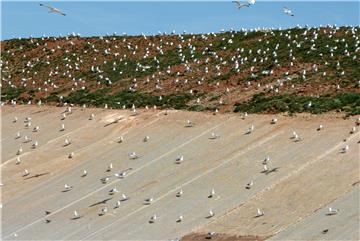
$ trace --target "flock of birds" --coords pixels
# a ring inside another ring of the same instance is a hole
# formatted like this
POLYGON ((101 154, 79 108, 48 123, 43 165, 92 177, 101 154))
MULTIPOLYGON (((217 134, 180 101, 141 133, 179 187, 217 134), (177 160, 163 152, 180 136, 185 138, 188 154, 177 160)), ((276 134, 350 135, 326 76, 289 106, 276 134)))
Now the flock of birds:
MULTIPOLYGON (((235 1, 232 2, 235 3, 237 8, 240 9, 244 7, 250 7, 250 6, 255 4, 256 2, 256 0, 248 0, 248 2, 246 3, 239 0, 235 1)), ((47 8, 49 11, 49 13, 55 13, 60 14, 64 16, 66 16, 66 14, 62 11, 60 9, 56 8, 53 7, 48 5, 40 4, 40 6, 47 8)), ((294 16, 294 15, 290 9, 286 7, 284 7, 283 10, 284 13, 290 16, 294 16)))
MULTIPOLYGON (((352 61, 357 61, 360 44, 358 28, 349 26, 345 31, 352 41, 337 37, 340 27, 332 26, 323 29, 307 27, 294 34, 288 31, 279 32, 273 29, 265 29, 241 30, 245 36, 254 32, 260 32, 264 35, 256 40, 263 44, 254 50, 246 48, 236 48, 227 59, 219 54, 231 47, 236 37, 234 30, 221 39, 222 46, 219 50, 215 50, 212 38, 217 37, 216 33, 201 34, 197 37, 185 34, 176 36, 173 30, 172 35, 178 40, 179 44, 175 44, 174 40, 162 38, 159 32, 160 40, 156 43, 150 40, 142 33, 142 37, 146 45, 142 54, 138 44, 126 35, 120 39, 113 36, 101 37, 95 42, 85 41, 83 49, 73 50, 79 40, 80 34, 73 34, 62 39, 62 44, 54 42, 59 39, 55 37, 43 37, 39 39, 29 38, 30 45, 42 49, 43 56, 35 57, 22 56, 26 63, 22 68, 16 70, 22 77, 18 83, 12 80, 15 71, 12 62, 1 60, 2 82, 11 87, 36 88, 40 91, 50 92, 61 88, 61 81, 66 78, 71 80, 71 90, 86 89, 90 81, 78 73, 89 72, 97 81, 98 86, 104 85, 111 86, 116 84, 109 73, 115 73, 120 76, 127 76, 123 69, 131 62, 135 56, 140 56, 134 67, 136 73, 146 72, 151 69, 157 69, 151 75, 145 76, 142 83, 137 79, 133 78, 128 89, 132 91, 140 90, 141 84, 146 87, 153 83, 153 88, 158 91, 162 91, 167 86, 164 80, 165 74, 174 76, 170 85, 188 88, 189 93, 193 94, 195 88, 206 84, 206 78, 210 79, 215 76, 207 76, 212 70, 216 77, 220 77, 230 70, 240 74, 246 65, 251 70, 245 73, 251 79, 246 82, 247 89, 253 86, 257 88, 263 87, 261 83, 255 81, 258 76, 270 76, 275 74, 274 69, 263 68, 262 65, 269 62, 273 63, 276 69, 288 64, 292 68, 295 64, 297 59, 296 52, 308 43, 307 54, 315 53, 322 57, 323 63, 301 68, 297 73, 304 82, 308 79, 309 73, 318 74, 324 77, 327 75, 326 68, 331 60, 336 62, 335 70, 340 78, 346 74, 340 61, 332 60, 335 52, 341 52, 342 56, 352 61), (161 57, 169 50, 175 50, 182 67, 181 71, 169 65, 164 71, 160 71, 161 57), (38 67, 44 64, 52 66, 42 83, 38 78, 38 67), (280 36, 287 40, 287 43, 279 42, 272 47, 269 43, 268 37, 280 36), (279 60, 279 48, 286 49, 287 60, 283 63, 279 60), (327 39, 333 39, 333 45, 321 46, 322 40, 319 35, 325 35, 327 39), (65 54, 60 63, 52 63, 52 56, 60 53, 65 54), (200 48, 195 46, 196 38, 206 44, 200 48), (196 73, 196 76, 205 76, 189 79, 185 76, 189 73, 196 73), (152 59, 151 64, 144 64, 140 60, 152 59), (94 64, 87 66, 83 63, 90 60, 94 64), (110 70, 104 68, 110 65, 110 70)), ((287 85, 291 88, 295 88, 295 84, 291 82, 294 77, 287 71, 282 78, 278 79, 275 83, 265 84, 264 89, 273 93, 278 93, 287 85)), ((107 214, 111 208, 120 208, 122 202, 128 201, 130 197, 122 193, 121 198, 117 200, 113 207, 107 206, 100 209, 97 215, 102 216, 107 214)), ((25 144, 32 142, 31 149, 38 149, 39 142, 28 136, 22 136, 22 132, 16 132, 15 139, 23 139, 25 144)), ((262 162, 263 169, 261 173, 268 173, 274 170, 269 167, 271 159, 268 155, 262 162)), ((234 1, 237 8, 250 7, 256 4, 256 0, 250 0, 246 2, 234 1)), ((227 95, 232 91, 231 86, 225 86, 217 80, 215 88, 224 88, 219 91, 227 95)), ((66 16, 61 10, 48 5, 40 4, 40 6, 48 9, 50 13, 60 14, 66 16)), ((24 150, 21 145, 16 152, 17 157, 14 165, 21 165, 21 156, 24 150)), ((114 178, 125 178, 130 170, 113 173, 114 178)), ((291 139, 295 142, 300 142, 304 139, 294 130, 291 139)), ((26 129, 32 128, 32 117, 26 117, 24 121, 26 129)), ((74 209, 70 219, 81 219, 83 215, 74 209)), ((23 50, 22 45, 18 49, 4 51, 8 56, 15 56, 16 51, 23 50)), ((71 192, 74 188, 71 184, 65 183, 62 192, 71 192)), ((72 111, 70 106, 60 117, 63 122, 72 111)), ((336 215, 340 209, 329 207, 327 215, 336 215)), ((143 205, 151 205, 154 201, 155 197, 150 197, 144 200, 143 205)), ((265 215, 264 209, 258 208, 255 215, 260 218, 265 215)), ((184 160, 184 156, 180 153, 174 163, 181 164, 184 160)), ((244 132, 249 135, 254 132, 256 126, 252 125, 244 132)), ((108 195, 116 195, 119 191, 114 187, 108 190, 108 195)), ((148 223, 155 223, 158 218, 157 213, 149 218, 148 223)), ((129 159, 136 159, 140 156, 135 152, 129 152, 129 159)), ((284 7, 283 11, 286 15, 295 16, 289 8, 284 7)), ((212 218, 215 214, 214 209, 209 209, 206 218, 212 218)), ((208 198, 213 198, 216 192, 214 188, 210 188, 208 198)), ((254 184, 253 179, 245 185, 245 189, 251 189, 254 184)), ((23 177, 31 176, 31 172, 25 168, 22 173, 23 177)), ((191 128, 196 125, 189 119, 184 126, 191 128)), ((105 184, 109 182, 110 176, 101 177, 101 182, 105 184)), ((219 139, 220 135, 212 132, 209 139, 219 139)), ((341 152, 346 153, 349 149, 349 144, 341 147, 341 152)), ((85 178, 90 175, 87 170, 82 170, 81 177, 85 178)), ((113 172, 113 163, 105 167, 107 172, 113 172)), ((35 126, 32 130, 35 134, 41 130, 41 126, 35 126)), ((175 222, 181 223, 184 218, 180 213, 175 222)), ((64 122, 58 130, 62 132, 67 131, 64 122)), ((71 140, 65 139, 63 146, 68 146, 72 144, 71 140)), ((151 136, 144 136, 143 142, 150 142, 151 136)), ((184 194, 182 189, 175 194, 179 198, 184 194)), ((218 105, 223 105, 225 101, 222 97, 218 100, 218 105)), ((358 129, 354 126, 349 133, 354 134, 358 129)), ((324 125, 320 124, 317 130, 322 132, 324 125)), ((124 142, 124 137, 119 136, 118 143, 124 142)), ((74 152, 70 152, 67 158, 74 158, 74 152)), ((128 107, 122 103, 116 103, 124 109, 128 107)), ((278 121, 275 117, 270 123, 275 125, 278 121)), ((88 120, 95 120, 95 115, 91 114, 88 120)), ((49 216, 52 211, 45 210, 45 216, 49 216)), ((52 219, 45 217, 45 223, 50 223, 52 219)), ((15 106, 18 102, 11 99, 11 104, 15 106)), ((134 103, 131 108, 134 114, 136 110, 134 103)), ((308 102, 307 108, 312 108, 312 103, 308 102)), ((19 122, 18 118, 14 117, 13 123, 19 122)), ((201 103, 202 99, 198 98, 195 103, 201 103)), ((340 82, 335 88, 341 89, 340 82)), ((360 118, 355 124, 360 126, 360 118)), ((38 105, 43 105, 39 99, 38 105)), ((60 96, 60 102, 64 97, 60 96)), ((248 113, 244 113, 244 119, 248 113)), ((27 103, 32 104, 31 100, 27 103)))
MULTIPOLYGON (((232 31, 229 35, 216 41, 212 39, 220 37, 213 33, 204 34, 197 36, 181 35, 175 36, 171 39, 159 36, 155 42, 143 34, 143 39, 122 37, 101 37, 95 41, 87 41, 76 34, 64 38, 50 37, 43 37, 39 39, 30 38, 26 45, 31 48, 42 49, 43 55, 36 57, 21 53, 25 46, 20 46, 16 49, 5 49, 2 56, 7 56, 5 61, 1 59, 2 87, 33 89, 48 95, 53 91, 62 92, 109 87, 118 87, 132 91, 151 91, 158 96, 159 102, 163 101, 163 94, 171 93, 174 89, 183 91, 193 95, 205 88, 216 94, 220 98, 198 97, 193 104, 209 103, 216 106, 216 111, 227 104, 239 95, 237 89, 267 92, 274 94, 286 93, 294 91, 305 83, 320 78, 326 79, 329 75, 334 75, 333 90, 340 91, 346 87, 345 83, 360 85, 360 80, 356 80, 352 75, 347 73, 343 63, 357 63, 360 44, 358 28, 349 26, 345 30, 335 26, 329 26, 325 28, 304 28, 294 33, 290 30, 286 31, 266 30, 259 29, 249 30, 244 30, 240 34, 246 36, 255 32, 262 35, 255 41, 261 45, 254 47, 240 47, 228 52, 239 33, 232 31), (321 57, 320 61, 309 66, 298 64, 299 52, 302 48, 309 55, 316 55, 321 57), (246 80, 239 85, 228 80, 224 81, 218 81, 224 76, 232 72, 238 78, 246 80), (169 52, 176 53, 179 63, 162 67, 167 65, 164 55, 169 52), (128 75, 128 65, 133 63, 133 75, 142 75, 137 78, 128 75), (270 43, 269 38, 281 37, 285 42, 270 43), (261 83, 261 78, 275 80, 269 83, 261 83), (217 50, 213 49, 218 41, 223 46, 217 50), (331 43, 324 46, 324 38, 331 43), (140 48, 140 42, 146 43, 144 47, 140 48), (41 66, 48 66, 45 71, 41 66), (124 78, 128 81, 117 81, 124 78), (59 59, 59 54, 65 56, 59 59), (284 67, 289 69, 284 72, 284 67), (179 42, 176 46, 175 40, 179 42)), ((114 102, 111 107, 121 108, 127 108, 126 103, 114 102)), ((307 107, 311 108, 313 103, 309 102, 307 107)), ((30 98, 28 104, 34 103, 30 98)), ((60 95, 60 101, 64 97, 60 95)))
MULTIPOLYGON (((121 193, 121 198, 116 201, 113 207, 105 206, 100 209, 98 213, 99 217, 105 215, 112 209, 116 209, 120 208, 122 202, 129 200, 129 198, 125 193, 121 193)), ((116 178, 125 178, 131 169, 127 169, 119 172, 115 172, 109 176, 103 177, 100 179, 103 184, 108 184, 112 175, 116 178)), ((275 171, 277 171, 268 167, 271 162, 270 156, 266 156, 262 161, 263 169, 262 173, 268 174, 275 171)), ((72 107, 68 106, 59 119, 63 122, 67 117, 67 116, 73 112, 72 107)), ((23 138, 25 143, 33 141, 31 148, 36 149, 38 145, 37 141, 26 135, 23 138)), ((24 119, 24 125, 25 129, 32 129, 32 118, 29 116, 24 119)), ((15 165, 21 165, 21 160, 20 158, 23 153, 23 149, 21 145, 16 153, 17 157, 15 165)), ((294 130, 290 138, 295 142, 299 142, 304 139, 294 130)), ((349 132, 351 134, 355 134, 357 131, 357 126, 360 126, 360 116, 356 120, 354 125, 349 132)), ((65 183, 62 192, 66 193, 71 191, 75 188, 71 184, 65 183)), ((82 218, 84 216, 76 210, 73 210, 73 216, 69 218, 73 220, 82 218)), ((112 196, 117 194, 119 191, 116 186, 115 186, 108 190, 108 195, 112 196)), ((154 201, 155 197, 150 197, 143 200, 143 205, 151 205, 154 201)), ((327 215, 334 215, 338 213, 340 209, 334 209, 333 207, 329 207, 327 215)), ((184 156, 180 153, 175 160, 175 164, 181 164, 184 160, 184 156)), ((245 130, 244 134, 249 135, 254 132, 255 128, 254 125, 250 125, 248 129, 245 130)), ((265 215, 265 213, 262 209, 258 208, 254 217, 258 218, 265 215)), ((188 119, 184 126, 187 128, 191 128, 195 126, 194 122, 188 119)), ((214 188, 211 188, 207 197, 208 198, 214 198, 216 193, 214 188)), ((151 223, 155 223, 158 217, 157 214, 152 215, 147 222, 151 223)), ((215 214, 214 209, 209 209, 206 218, 212 218, 215 214)), ((105 172, 108 173, 113 171, 113 163, 111 163, 105 168, 105 172)), ((137 159, 139 156, 134 152, 129 152, 129 159, 137 159)), ((251 189, 255 182, 252 180, 245 185, 245 189, 251 189)), ((345 145, 340 150, 343 154, 349 151, 349 145, 345 145)), ((212 132, 209 139, 216 139, 220 138, 220 135, 212 132)), ((32 174, 29 170, 25 169, 22 174, 23 178, 32 174)), ((32 130, 33 133, 37 133, 41 130, 41 126, 35 126, 32 130)), ((63 147, 71 145, 72 143, 67 137, 64 142, 63 147)), ((176 220, 178 224, 183 221, 184 217, 181 213, 176 220)), ((87 177, 89 174, 87 170, 83 170, 81 176, 83 178, 87 177)), ((269 124, 274 125, 278 123, 278 118, 273 118, 269 124)), ((183 190, 181 189, 176 193, 176 197, 179 198, 183 195, 183 190)), ((21 132, 17 132, 14 139, 21 139, 22 135, 21 132)), ((324 131, 324 125, 320 124, 316 131, 324 131)), ((118 143, 123 143, 125 138, 121 135, 118 139, 118 143)), ((151 141, 149 136, 145 136, 142 141, 145 142, 151 141)), ((88 119, 90 121, 95 119, 95 115, 92 113, 88 119)), ((61 124, 59 131, 65 131, 65 125, 61 124)), ((15 116, 12 122, 17 123, 19 122, 19 118, 15 116)), ((45 223, 50 223, 52 220, 46 217, 44 220, 45 223)), ((46 210, 44 212, 46 216, 50 215, 52 211, 46 210)), ((71 152, 67 158, 74 158, 74 152, 71 152)), ((242 118, 245 119, 248 115, 244 113, 242 118)))

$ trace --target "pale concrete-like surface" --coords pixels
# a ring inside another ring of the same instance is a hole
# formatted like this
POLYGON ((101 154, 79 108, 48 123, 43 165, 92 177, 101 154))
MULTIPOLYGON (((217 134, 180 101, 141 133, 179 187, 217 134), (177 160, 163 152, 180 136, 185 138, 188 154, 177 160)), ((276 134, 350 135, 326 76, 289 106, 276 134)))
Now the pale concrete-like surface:
POLYGON ((344 240, 359 240, 360 236, 359 222, 360 197, 359 186, 353 189, 353 190, 321 209, 316 211, 313 215, 305 219, 270 239, 271 240, 344 240), (335 215, 328 216, 328 207, 339 209, 339 212, 335 215))
MULTIPOLYGON (((331 115, 317 116, 302 115, 293 119, 278 115, 278 124, 270 125, 271 115, 251 115, 244 119, 237 115, 215 115, 191 112, 172 111, 166 116, 163 111, 139 111, 140 115, 132 116, 130 111, 73 108, 73 112, 63 121, 59 119, 66 108, 22 106, 13 107, 5 106, 2 110, 2 134, 1 138, 2 154, 2 238, 8 240, 80 240, 89 239, 106 240, 110 239, 125 240, 163 240, 180 237, 192 231, 212 231, 245 235, 250 234, 268 236, 282 233, 289 228, 295 227, 299 220, 309 218, 318 209, 323 207, 354 189, 353 183, 359 181, 359 133, 349 134, 349 130, 354 126, 354 118, 347 120, 331 115), (278 168, 274 172, 263 174, 261 161, 267 156, 271 157, 269 169, 278 168), (114 209, 115 202, 120 199, 122 192, 129 196, 129 200, 122 202, 120 208, 114 209), (125 169, 130 169, 126 178, 118 179, 112 174, 125 169), (16 152, 21 144, 24 151, 20 156, 22 163, 15 166, 16 152), (290 138, 294 129, 304 139, 296 143, 290 138), (24 128, 24 119, 27 115, 32 117, 32 127, 28 129, 24 128), (254 218, 258 207, 265 211, 265 216, 254 218), (256 130, 248 135, 243 134, 252 123, 256 130), (104 216, 97 215, 105 205, 110 211, 104 216), (350 147, 349 151, 343 154, 338 151, 347 143, 350 147), (79 219, 71 220, 75 209, 83 216, 79 219), (154 197, 152 205, 144 205, 144 198, 154 197), (62 192, 65 183, 74 187, 70 192, 62 192), (138 159, 132 160, 127 155, 134 151, 139 155, 138 159), (111 196, 107 192, 115 186, 120 192, 111 196), (188 118, 196 124, 191 128, 184 127, 188 118), (254 179, 254 186, 248 191, 244 185, 254 179), (184 155, 183 163, 175 165, 175 158, 184 155), (107 184, 101 183, 100 178, 112 176, 107 184), (33 141, 23 144, 25 134, 31 137, 33 141), (72 145, 63 147, 65 138, 71 139, 72 145), (47 217, 51 222, 45 224, 45 210, 52 212, 47 217), (213 131, 221 137, 214 140, 209 139, 213 131), (35 149, 29 148, 35 139, 40 145, 35 149), (158 217, 155 223, 148 223, 154 213, 158 217), (207 198, 212 187, 216 193, 213 198, 207 198), (27 177, 22 177, 25 168, 32 173, 27 177), (215 217, 207 218, 210 208, 214 211, 215 217), (124 143, 117 143, 119 135, 124 135, 124 143), (184 191, 182 197, 175 197, 180 188, 184 191), (184 217, 182 223, 175 222, 180 214, 184 217), (315 131, 320 123, 325 126, 324 130, 315 131), (36 133, 31 131, 37 124, 41 130, 36 133), (23 134, 21 139, 14 138, 19 130, 23 134), (105 172, 111 162, 114 167, 112 171, 105 172), (65 124, 66 131, 59 131, 61 123, 65 124), (83 169, 88 171, 88 176, 81 177, 83 169), (95 113, 95 120, 88 120, 91 113, 95 113), (149 142, 142 142, 145 136, 150 136, 149 142), (68 159, 69 152, 74 152, 74 158, 68 159), (12 123, 14 116, 18 116, 18 122, 12 123)), ((352 225, 358 224, 358 219, 353 219, 352 225)))

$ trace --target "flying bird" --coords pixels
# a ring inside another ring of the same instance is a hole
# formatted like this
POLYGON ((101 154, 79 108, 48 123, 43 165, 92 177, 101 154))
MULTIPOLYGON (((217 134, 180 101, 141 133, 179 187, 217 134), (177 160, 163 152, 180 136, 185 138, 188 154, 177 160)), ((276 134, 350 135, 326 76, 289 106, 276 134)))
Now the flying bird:
POLYGON ((51 6, 48 6, 43 4, 39 4, 40 6, 45 7, 49 9, 49 13, 56 13, 60 14, 64 16, 65 16, 67 15, 60 10, 51 6))
POLYGON ((231 2, 235 3, 237 8, 240 9, 243 7, 249 7, 250 5, 250 3, 242 3, 238 0, 237 1, 233 1, 231 2))
POLYGON ((291 10, 286 7, 284 7, 283 10, 284 13, 290 16, 294 16, 294 15, 291 10))

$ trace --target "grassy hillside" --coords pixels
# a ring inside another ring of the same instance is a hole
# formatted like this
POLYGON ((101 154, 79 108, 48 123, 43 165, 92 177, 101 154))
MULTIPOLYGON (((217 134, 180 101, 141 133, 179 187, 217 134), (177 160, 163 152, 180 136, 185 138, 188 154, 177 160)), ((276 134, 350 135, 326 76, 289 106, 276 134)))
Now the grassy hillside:
POLYGON ((268 30, 245 32, 229 32, 198 35, 115 36, 93 37, 86 38, 75 36, 4 40, 1 45, 2 101, 18 100, 18 102, 39 101, 56 103, 63 102, 101 106, 106 104, 112 108, 153 106, 201 111, 218 109, 222 112, 236 111, 259 112, 305 112, 320 113, 333 110, 344 111, 349 114, 359 114, 360 82, 360 36, 359 27, 296 28, 285 30, 268 30), (306 107, 311 100, 312 106, 306 107))

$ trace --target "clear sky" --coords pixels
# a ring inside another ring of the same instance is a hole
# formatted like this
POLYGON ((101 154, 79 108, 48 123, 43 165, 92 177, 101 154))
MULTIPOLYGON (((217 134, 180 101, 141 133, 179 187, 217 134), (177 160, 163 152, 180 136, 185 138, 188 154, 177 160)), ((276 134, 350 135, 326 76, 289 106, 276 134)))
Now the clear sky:
POLYGON ((7 39, 15 37, 23 37, 48 35, 57 36, 61 34, 65 35, 73 32, 82 34, 84 36, 96 36, 116 32, 120 35, 124 32, 133 35, 144 34, 154 34, 160 31, 169 33, 173 30, 179 33, 185 30, 189 33, 198 33, 217 32, 221 30, 262 27, 280 27, 285 28, 294 26, 298 24, 316 26, 329 24, 346 25, 359 25, 359 0, 355 1, 322 1, 318 2, 310 1, 297 2, 293 1, 258 1, 254 6, 237 10, 231 1, 159 1, 135 2, 113 1, 108 2, 100 1, 79 2, 63 1, 40 2, 29 1, 22 2, 8 1, 2 2, 1 19, 2 17, 1 39, 7 39), (66 16, 47 12, 45 8, 39 6, 39 3, 47 4, 60 9, 65 12, 66 16), (281 10, 285 5, 294 12, 295 17, 286 16, 281 10))

